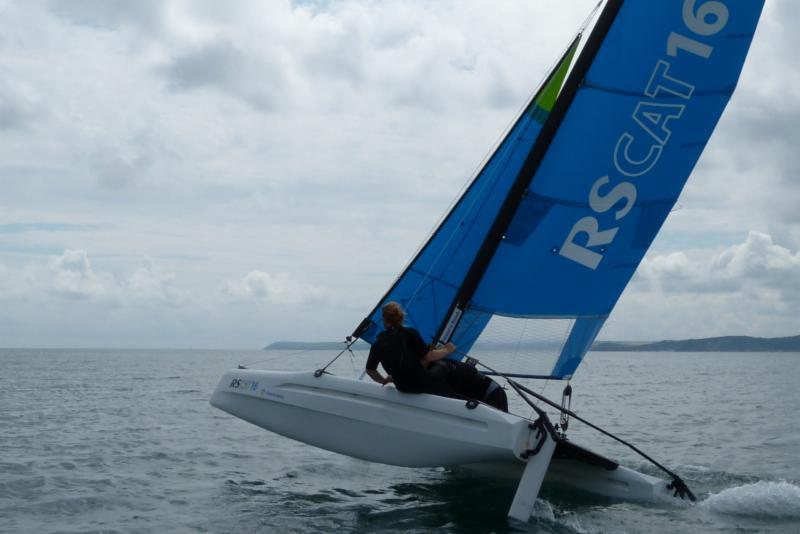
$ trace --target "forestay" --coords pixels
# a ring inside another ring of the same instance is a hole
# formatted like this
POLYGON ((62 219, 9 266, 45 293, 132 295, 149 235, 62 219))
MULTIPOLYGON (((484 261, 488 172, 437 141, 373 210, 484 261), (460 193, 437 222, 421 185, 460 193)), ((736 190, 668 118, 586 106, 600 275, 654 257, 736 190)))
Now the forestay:
MULTIPOLYGON (((738 80, 763 4, 763 0, 664 0, 609 0, 563 85, 564 76, 577 46, 575 42, 477 177, 425 246, 355 333, 371 343, 379 329, 379 305, 393 299, 406 306, 410 323, 431 341, 452 339, 464 353, 479 340, 504 338, 528 356, 511 370, 558 378, 570 378, 592 343, 676 201, 722 113, 738 80)), ((479 341, 472 352, 480 356, 492 347, 479 341)))

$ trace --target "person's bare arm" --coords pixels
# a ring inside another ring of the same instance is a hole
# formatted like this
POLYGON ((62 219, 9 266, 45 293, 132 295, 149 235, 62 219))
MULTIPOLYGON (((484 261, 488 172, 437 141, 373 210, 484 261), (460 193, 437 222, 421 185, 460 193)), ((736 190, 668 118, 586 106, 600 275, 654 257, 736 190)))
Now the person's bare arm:
POLYGON ((423 361, 425 368, 431 363, 442 359, 452 353, 456 350, 456 346, 453 343, 449 342, 442 347, 438 349, 432 349, 423 357, 423 361))
POLYGON ((382 385, 385 385, 393 381, 391 376, 384 377, 380 372, 376 370, 366 369, 366 373, 376 382, 382 385))

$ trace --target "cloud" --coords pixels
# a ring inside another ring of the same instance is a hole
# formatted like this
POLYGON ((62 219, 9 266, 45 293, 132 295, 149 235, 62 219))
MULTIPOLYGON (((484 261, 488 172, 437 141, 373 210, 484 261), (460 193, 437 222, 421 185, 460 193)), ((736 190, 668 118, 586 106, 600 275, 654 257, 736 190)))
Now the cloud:
POLYGON ((27 294, 23 295, 28 299, 47 301, 52 297, 69 301, 78 300, 94 303, 100 310, 103 306, 158 305, 180 306, 187 301, 185 294, 174 286, 175 277, 173 273, 163 271, 151 258, 145 257, 134 271, 126 276, 116 276, 110 272, 96 269, 85 250, 79 249, 67 249, 59 256, 51 258, 46 269, 35 263, 16 270, 5 268, 7 273, 13 278, 26 281, 27 294))
POLYGON ((26 128, 41 115, 41 101, 34 90, 22 83, 14 83, 10 82, 11 75, 0 68, 0 131, 20 130, 26 128))
POLYGON ((163 13, 166 4, 158 0, 139 0, 132 2, 125 0, 73 0, 69 2, 63 2, 56 0, 51 0, 48 4, 50 10, 59 17, 72 24, 108 31, 117 29, 124 26, 133 26, 150 32, 162 27, 163 13))
POLYGON ((97 140, 94 148, 87 159, 88 166, 101 188, 113 191, 139 187, 147 183, 149 178, 157 170, 165 170, 172 159, 168 141, 148 130, 143 130, 119 139, 107 136, 97 140))
POLYGON ((144 257, 140 265, 125 282, 123 286, 125 292, 131 300, 144 301, 156 301, 175 306, 179 306, 185 302, 186 296, 180 291, 174 287, 175 275, 170 272, 164 272, 150 257, 144 257))
POLYGON ((12 268, 0 262, 0 301, 5 302, 8 309, 8 303, 23 302, 29 299, 31 295, 31 288, 35 287, 35 275, 29 267, 21 268, 12 268))
MULTIPOLYGON (((550 60, 529 53, 529 49, 548 44, 552 49, 552 36, 540 32, 531 37, 523 17, 501 20, 508 34, 499 36, 480 27, 475 31, 475 19, 489 16, 479 3, 455 7, 447 3, 428 5, 402 2, 368 3, 353 1, 308 4, 284 1, 238 4, 221 14, 209 4, 172 5, 163 35, 149 45, 158 47, 156 74, 162 77, 171 92, 211 89, 267 113, 307 112, 328 114, 345 108, 360 107, 367 114, 376 109, 388 111, 399 107, 429 113, 453 113, 484 106, 516 109, 537 79, 520 78, 519 61, 544 69, 550 60), (498 42, 524 36, 530 48, 498 48, 498 42)), ((571 37, 575 22, 554 14, 553 27, 564 46, 571 37)))
POLYGON ((653 256, 644 260, 637 274, 637 283, 640 290, 657 288, 670 293, 693 293, 702 292, 731 293, 751 289, 759 290, 776 289, 785 300, 792 300, 800 291, 798 276, 800 269, 800 252, 792 253, 788 248, 775 244, 770 235, 751 230, 743 243, 728 247, 710 257, 708 251, 690 253, 680 252, 653 256))
POLYGON ((29 223, 23 222, 0 224, 0 235, 5 234, 19 234, 33 232, 80 232, 95 229, 90 225, 83 225, 67 223, 56 223, 34 222, 29 223))
POLYGON ((326 297, 325 291, 310 284, 295 280, 289 273, 270 273, 256 270, 251 272, 239 279, 226 281, 222 289, 223 293, 232 298, 238 300, 261 301, 276 304, 309 304, 323 301, 326 297))
POLYGON ((228 42, 217 42, 202 47, 197 50, 179 56, 163 69, 163 72, 170 81, 173 89, 184 90, 217 84, 234 85, 240 82, 241 73, 240 64, 245 58, 241 51, 228 42))
POLYGON ((288 86, 284 69, 277 57, 249 55, 227 40, 219 40, 182 53, 163 66, 156 70, 166 78, 170 90, 183 91, 205 88, 214 88, 241 100, 261 111, 272 111, 287 99, 288 86))
POLYGON ((800 254, 775 243, 770 235, 751 230, 743 242, 719 249, 702 249, 664 254, 653 254, 645 259, 613 312, 602 336, 606 339, 667 339, 742 334, 761 336, 784 336, 800 334, 800 285, 797 280, 800 269, 800 254))
POLYGON ((52 282, 51 290, 58 296, 69 299, 89 299, 96 300, 113 298, 117 296, 116 286, 112 277, 105 273, 95 274, 85 250, 66 250, 61 256, 56 258, 51 262, 52 282))
POLYGON ((800 253, 794 254, 787 248, 774 244, 771 236, 757 231, 751 231, 743 244, 733 246, 725 250, 714 260, 713 269, 729 277, 741 277, 756 278, 773 282, 787 278, 788 274, 797 273, 800 268, 800 253))

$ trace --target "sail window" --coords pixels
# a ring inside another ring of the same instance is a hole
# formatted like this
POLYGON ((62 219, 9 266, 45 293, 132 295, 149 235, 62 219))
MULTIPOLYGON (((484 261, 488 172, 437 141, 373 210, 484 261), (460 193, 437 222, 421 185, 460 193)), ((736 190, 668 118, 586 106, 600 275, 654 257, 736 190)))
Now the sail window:
POLYGON ((452 339, 457 346, 464 348, 471 347, 468 351, 469 355, 482 361, 499 372, 527 375, 550 376, 560 357, 575 323, 574 318, 520 318, 493 314, 477 310, 469 310, 464 315, 452 339))

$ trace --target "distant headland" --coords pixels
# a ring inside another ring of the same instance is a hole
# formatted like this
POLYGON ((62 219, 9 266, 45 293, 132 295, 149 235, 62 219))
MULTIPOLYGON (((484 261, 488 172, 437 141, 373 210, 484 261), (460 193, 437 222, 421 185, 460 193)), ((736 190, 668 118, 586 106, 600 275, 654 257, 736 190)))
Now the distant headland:
MULTIPOLYGON (((656 341, 652 342, 600 341, 594 343, 591 350, 596 351, 674 352, 800 352, 800 335, 796 336, 768 338, 744 336, 728 336, 696 339, 656 341)), ((278 341, 267 346, 264 350, 342 350, 347 345, 343 342, 314 342, 278 341)), ((514 348, 524 348, 515 343, 486 343, 482 347, 501 349, 514 348)), ((368 350, 369 345, 359 339, 353 346, 353 350, 368 350)))
POLYGON ((668 351, 677 352, 800 352, 800 335, 796 336, 769 338, 742 336, 727 336, 697 339, 677 340, 668 340, 652 342, 628 342, 602 341, 594 343, 591 350, 598 351, 623 351, 656 352, 668 351))

